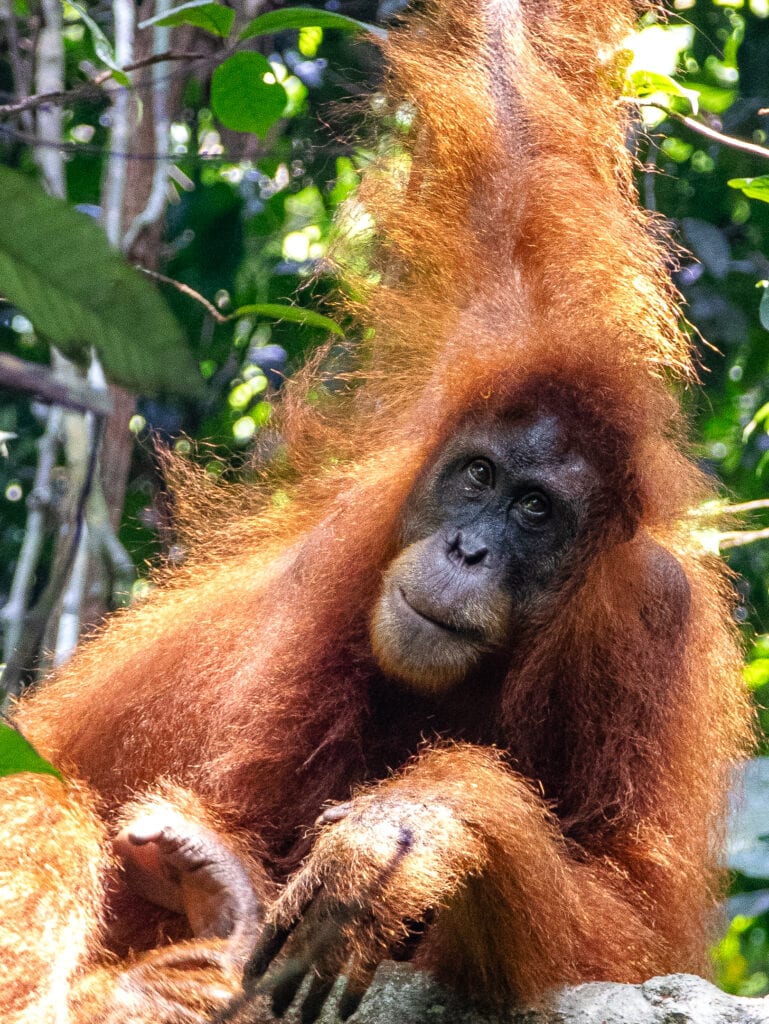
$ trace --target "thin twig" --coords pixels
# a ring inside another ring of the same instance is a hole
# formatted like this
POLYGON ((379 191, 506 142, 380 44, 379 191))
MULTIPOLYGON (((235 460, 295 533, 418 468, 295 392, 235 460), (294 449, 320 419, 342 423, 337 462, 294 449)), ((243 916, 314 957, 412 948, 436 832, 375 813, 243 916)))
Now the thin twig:
POLYGON ((720 533, 718 537, 719 549, 725 549, 743 546, 760 540, 769 539, 769 528, 750 531, 735 531, 720 533))
POLYGON ((655 189, 655 176, 657 172, 657 157, 659 153, 659 146, 654 138, 650 138, 649 142, 647 155, 644 165, 643 187, 644 191, 644 206, 651 212, 656 212, 657 207, 655 189))
MULTIPOLYGON (((45 643, 46 650, 53 650, 53 666, 59 666, 68 660, 75 648, 80 631, 82 608, 90 562, 90 544, 89 513, 92 493, 99 481, 99 454, 97 449, 93 478, 83 510, 83 521, 79 543, 72 559, 71 569, 61 592, 57 619, 49 625, 50 643, 45 643)), ((88 473, 89 455, 95 444, 99 428, 93 414, 80 415, 67 412, 64 417, 62 433, 70 488, 79 490, 88 473)), ((96 355, 92 355, 87 381, 96 392, 107 394, 107 385, 101 365, 96 355)), ((75 367, 55 353, 54 368, 76 380, 80 376, 75 367)), ((57 549, 58 558, 62 544, 66 545, 72 527, 71 514, 62 523, 62 532, 57 549)))
POLYGON ((22 637, 5 666, 0 683, 4 702, 20 693, 24 672, 30 668, 39 650, 50 617, 60 597, 73 565, 79 547, 83 529, 85 508, 95 476, 99 451, 106 423, 105 417, 96 416, 94 434, 83 485, 80 491, 74 513, 70 542, 58 566, 51 575, 37 603, 27 616, 22 637))
POLYGON ((52 499, 51 477, 57 461, 62 421, 62 410, 54 406, 48 410, 45 429, 38 442, 38 458, 33 485, 27 499, 27 514, 24 535, 19 553, 7 602, 0 611, 0 619, 3 625, 3 647, 6 662, 10 659, 20 640, 26 619, 29 602, 46 535, 52 499))
MULTIPOLYGON (((63 89, 41 92, 28 96, 19 90, 19 98, 11 103, 0 104, 0 117, 28 113, 40 107, 58 103, 64 105, 79 101, 95 100, 104 97, 103 87, 114 75, 113 69, 108 69, 93 76, 90 81, 79 84, 69 89, 63 89)), ((127 72, 163 62, 210 59, 209 55, 197 52, 168 52, 147 57, 129 64, 122 70, 127 72)), ((27 128, 31 128, 31 124, 25 124, 27 128)), ((118 86, 122 89, 129 89, 124 86, 118 86)))
MULTIPOLYGON (((167 50, 163 52, 154 53, 146 57, 128 63, 120 69, 125 73, 161 63, 190 60, 190 61, 208 58, 210 55, 199 52, 173 52, 167 50)), ((101 85, 108 81, 114 73, 111 69, 107 69, 94 76, 91 80, 94 85, 101 85)), ((160 28, 164 26, 155 26, 160 28)))
POLYGON ((154 279, 171 286, 180 292, 187 295, 192 298, 205 308, 207 311, 218 323, 223 324, 228 322, 232 319, 231 315, 224 315, 207 299, 199 292, 185 284, 158 272, 135 263, 135 268, 154 279))
POLYGON ((83 382, 63 380, 56 372, 46 365, 27 362, 8 353, 0 353, 0 388, 22 391, 33 395, 46 402, 58 405, 77 412, 92 412, 101 416, 109 415, 112 409, 112 404, 108 394, 90 387, 83 382))
POLYGON ((719 506, 716 513, 737 514, 765 509, 769 509, 769 498, 764 498, 738 503, 719 506))
POLYGON ((86 514, 81 525, 81 533, 69 577, 62 592, 58 617, 56 636, 52 662, 54 668, 60 666, 68 661, 77 645, 79 637, 82 609, 88 572, 90 548, 88 519, 86 514))
MULTIPOLYGON (((0 117, 30 112, 40 107, 55 103, 70 104, 77 101, 102 98, 104 93, 101 87, 111 79, 114 73, 112 69, 108 69, 93 76, 90 81, 69 89, 62 89, 26 96, 22 94, 20 99, 12 103, 0 104, 0 117)), ((163 62, 206 59, 208 55, 196 52, 182 53, 165 52, 135 61, 125 67, 122 71, 127 72, 163 62)), ((32 125, 25 125, 28 129, 32 125)))
MULTIPOLYGON (((123 237, 121 247, 123 252, 129 252, 142 231, 156 222, 163 216, 167 202, 168 168, 169 164, 170 120, 168 112, 169 80, 162 72, 158 63, 152 67, 153 89, 152 99, 153 111, 153 127, 156 151, 165 156, 155 164, 150 194, 143 210, 136 216, 123 237)), ((153 51, 157 56, 166 51, 170 40, 170 27, 155 24, 153 28, 153 51)), ((159 15, 169 10, 171 6, 171 0, 155 0, 155 14, 159 15)))
POLYGON ((678 121, 697 133, 711 140, 734 149, 769 160, 769 148, 727 135, 691 117, 680 113, 658 101, 635 97, 625 98, 639 107, 652 107, 660 110, 669 117, 678 121))
MULTIPOLYGON (((36 91, 41 94, 62 91, 64 81, 64 45, 62 31, 62 6, 59 0, 41 0, 44 24, 39 36, 36 55, 37 64, 36 91)), ((42 171, 47 191, 58 198, 66 198, 66 182, 62 154, 53 148, 43 147, 35 150, 35 157, 42 171)), ((58 143, 61 139, 62 111, 54 106, 38 108, 36 124, 38 141, 58 143)))
MULTIPOLYGON (((33 148, 52 148, 63 154, 88 155, 100 156, 106 159, 114 157, 124 160, 151 162, 168 159, 165 155, 152 152, 133 152, 129 150, 117 150, 97 144, 77 143, 64 141, 52 142, 37 139, 33 136, 9 125, 3 125, 2 134, 33 148)), ((174 158, 197 164, 222 164, 231 163, 241 158, 229 150, 222 153, 208 154, 189 152, 174 158)), ((344 152, 341 148, 337 151, 333 150, 328 151, 332 154, 344 152)))
MULTIPOLYGON (((3 12, 3 17, 6 22, 8 49, 14 85, 18 94, 22 99, 27 97, 28 93, 29 83, 20 55, 17 20, 14 8, 13 0, 3 0, 1 5, 3 12)), ((22 116, 22 123, 27 130, 31 132, 34 130, 34 122, 31 112, 27 111, 22 116)))
POLYGON ((0 117, 13 115, 28 112, 57 103, 64 103, 103 95, 102 91, 90 84, 86 84, 70 90, 57 90, 36 94, 13 103, 0 105, 0 117))
MULTIPOLYGON (((122 220, 127 169, 125 160, 113 155, 108 160, 105 174, 102 201, 102 221, 107 238, 113 247, 119 248, 122 236, 122 220)), ((115 35, 115 56, 120 67, 132 62, 136 12, 133 0, 112 0, 115 35)), ((131 130, 129 105, 131 101, 130 91, 118 87, 113 94, 111 140, 117 151, 127 149, 130 142, 131 130)))

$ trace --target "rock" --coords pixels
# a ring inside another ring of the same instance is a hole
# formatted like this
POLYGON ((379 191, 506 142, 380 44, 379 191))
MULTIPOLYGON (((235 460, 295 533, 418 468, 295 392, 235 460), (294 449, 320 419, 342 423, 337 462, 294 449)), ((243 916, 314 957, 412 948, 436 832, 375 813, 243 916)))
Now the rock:
MULTIPOLYGON (((514 1008, 496 1015, 472 1005, 439 985, 427 975, 407 965, 387 962, 381 965, 359 1009, 350 1019, 350 1024, 769 1024, 769 999, 736 997, 724 993, 702 978, 693 975, 679 974, 653 978, 640 985, 595 982, 561 990, 537 1007, 514 1008)), ((261 998, 248 1012, 237 1017, 238 1024, 266 1024, 273 1019, 261 998)), ((340 980, 329 999, 318 1024, 337 1024, 336 1003, 344 984, 340 980)), ((298 1024, 302 992, 283 1020, 287 1024, 298 1024)))

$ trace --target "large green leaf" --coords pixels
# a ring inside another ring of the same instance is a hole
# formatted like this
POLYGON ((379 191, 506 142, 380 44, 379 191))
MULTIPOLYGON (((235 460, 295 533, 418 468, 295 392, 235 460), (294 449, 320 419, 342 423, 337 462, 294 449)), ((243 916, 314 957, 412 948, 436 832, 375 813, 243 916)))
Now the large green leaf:
POLYGON ((731 187, 742 191, 746 196, 760 200, 769 203, 769 175, 749 178, 735 178, 728 180, 727 184, 731 187))
POLYGON ((55 767, 39 755, 24 737, 17 731, 5 722, 0 721, 0 776, 7 776, 23 772, 32 772, 38 774, 49 774, 61 778, 60 774, 55 767))
POLYGON ((176 26, 187 24, 200 28, 214 35, 225 37, 229 35, 235 16, 235 11, 223 5, 209 0, 191 0, 189 2, 145 20, 140 23, 139 27, 144 28, 157 24, 163 26, 176 26))
POLYGON ((355 31, 366 32, 382 39, 387 39, 387 32, 379 27, 333 12, 300 7, 294 7, 269 12, 256 17, 244 28, 239 37, 241 41, 254 37, 286 30, 308 27, 330 28, 345 31, 355 31))
POLYGON ((328 331, 337 335, 344 335, 341 327, 333 320, 306 308, 273 303, 260 303, 258 304, 251 304, 240 307, 233 313, 231 318, 243 316, 253 316, 276 320, 284 320, 294 322, 328 331))
POLYGON ((86 354, 95 347, 109 379, 144 394, 166 391, 192 395, 202 387, 199 374, 179 327, 153 285, 133 269, 109 246, 101 229, 92 219, 48 195, 21 174, 0 165, 0 294, 26 314, 39 332, 71 354, 86 354))
POLYGON ((216 116, 226 127, 243 132, 251 132, 263 139, 269 129, 283 114, 287 103, 287 95, 283 86, 274 81, 268 83, 264 80, 266 75, 274 76, 271 67, 265 57, 260 54, 251 52, 241 52, 233 55, 218 66, 212 78, 211 91, 211 105, 216 116))

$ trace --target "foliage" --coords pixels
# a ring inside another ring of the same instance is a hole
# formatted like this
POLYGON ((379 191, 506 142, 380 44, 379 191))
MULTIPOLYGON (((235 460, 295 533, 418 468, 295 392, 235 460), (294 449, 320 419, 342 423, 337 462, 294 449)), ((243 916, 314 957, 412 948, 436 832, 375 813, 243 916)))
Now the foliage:
POLYGON ((0 165, 0 192, 4 201, 4 214, 0 222, 0 292, 20 312, 28 316, 40 335, 55 343, 59 349, 76 359, 86 360, 91 347, 97 350, 109 379, 151 395, 161 390, 184 394, 200 392, 200 379, 177 325, 153 287, 109 248, 105 235, 91 219, 43 192, 16 172, 0 165))
MULTIPOLYGON (((769 11, 765 3, 686 1, 666 26, 649 17, 634 48, 638 79, 643 103, 657 100, 664 109, 643 106, 648 135, 640 140, 639 153, 644 163, 639 182, 646 204, 669 219, 693 258, 684 253, 675 278, 687 302, 687 316, 708 343, 698 345, 704 389, 690 398, 696 426, 695 450, 705 470, 718 476, 734 499, 742 502, 766 499, 769 489, 769 375, 769 301, 766 288, 769 266, 769 160, 718 142, 693 129, 692 120, 765 148, 769 133, 769 11)), ((740 898, 769 885, 769 861, 764 880, 746 875, 744 863, 733 862, 736 895, 730 905, 734 917, 727 934, 714 951, 720 985, 736 994, 757 995, 769 991, 769 916, 767 905, 740 898)), ((769 545, 764 541, 733 548, 729 560, 740 575, 741 604, 736 610, 738 621, 746 623, 747 683, 754 692, 764 733, 769 735, 769 591, 769 545)), ((747 512, 743 528, 760 531, 768 521, 765 509, 747 512)))
POLYGON ((0 777, 6 776, 23 772, 32 772, 38 774, 50 774, 60 778, 60 773, 49 762, 42 758, 19 732, 5 722, 0 721, 0 777))
MULTIPOLYGON (((213 477, 242 462, 256 439, 271 449, 270 404, 285 376, 342 327, 317 312, 334 285, 325 273, 335 211, 355 189, 359 170, 377 154, 351 141, 344 106, 365 117, 377 110, 378 54, 364 36, 381 13, 396 12, 403 3, 343 0, 318 11, 260 5, 258 17, 244 16, 241 6, 194 0, 148 17, 142 31, 169 26, 191 52, 203 48, 208 59, 162 66, 176 98, 170 115, 167 191, 171 198, 157 251, 161 272, 189 290, 142 281, 108 252, 96 224, 42 194, 31 180, 40 176, 24 113, 0 115, 0 293, 10 300, 0 304, 0 350, 34 363, 48 363, 50 340, 82 353, 96 345, 108 374, 143 395, 130 425, 139 440, 128 480, 120 537, 139 565, 161 549, 171 558, 178 556, 165 525, 162 491, 149 450, 149 431, 188 451, 194 438, 209 440, 203 464, 213 477), (14 285, 9 255, 23 255, 14 285), (374 99, 363 108, 358 97, 374 90, 374 99), (210 302, 206 309, 190 289, 210 302)), ((700 132, 697 125, 765 147, 769 138, 769 7, 765 0, 676 0, 667 22, 649 14, 627 47, 626 100, 640 107, 644 123, 637 136, 640 193, 647 206, 665 218, 682 250, 676 275, 693 328, 709 341, 697 343, 704 388, 687 396, 695 426, 693 449, 706 472, 717 475, 734 501, 766 500, 769 481, 769 160, 700 132)), ((151 109, 156 83, 148 67, 128 72, 117 59, 110 5, 65 4, 64 141, 68 202, 97 217, 103 209, 115 96, 126 87, 136 116, 151 109), (83 66, 106 75, 98 89, 84 78, 83 66)), ((32 489, 40 424, 27 398, 3 396, 0 419, 0 605, 8 595, 25 525, 25 501, 32 489)), ((745 625, 748 684, 755 693, 762 727, 769 732, 769 542, 733 545, 729 559, 741 578, 737 619, 745 625)), ((769 990, 769 904, 743 900, 715 956, 722 986, 746 995, 769 990)), ((7 47, 0 51, 0 104, 19 99, 8 16, 4 18, 7 47)), ((738 871, 734 899, 769 888, 769 880, 738 871)), ((715 529, 711 509, 697 510, 704 538, 715 548, 728 542, 715 529)), ((17 33, 31 40, 35 13, 19 2, 14 20, 17 33)), ((738 527, 761 531, 769 522, 769 510, 757 509, 738 527)))

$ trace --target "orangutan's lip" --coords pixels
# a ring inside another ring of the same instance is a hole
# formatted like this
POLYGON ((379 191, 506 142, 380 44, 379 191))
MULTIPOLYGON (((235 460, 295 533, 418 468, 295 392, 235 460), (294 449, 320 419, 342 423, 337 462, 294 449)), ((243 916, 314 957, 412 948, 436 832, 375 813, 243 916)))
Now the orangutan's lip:
POLYGON ((414 615, 435 627, 455 635, 466 636, 465 632, 451 625, 434 618, 414 606, 407 597, 402 587, 398 586, 397 590, 402 601, 414 615))

